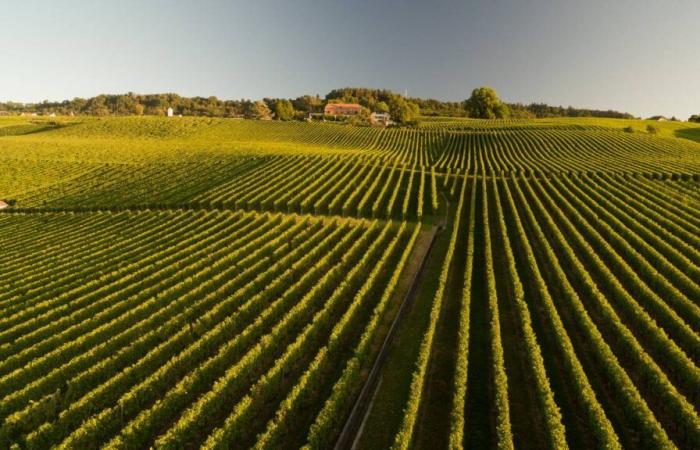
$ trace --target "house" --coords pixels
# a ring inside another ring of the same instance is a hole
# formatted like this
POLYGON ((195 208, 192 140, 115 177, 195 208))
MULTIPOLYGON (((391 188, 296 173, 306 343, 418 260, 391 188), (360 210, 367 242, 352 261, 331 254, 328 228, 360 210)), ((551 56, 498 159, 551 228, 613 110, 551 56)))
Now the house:
POLYGON ((330 103, 325 106, 324 111, 324 115, 341 116, 351 116, 359 114, 361 111, 361 105, 357 104, 330 103))
POLYGON ((0 210, 4 209, 10 206, 9 205, 9 204, 4 201, 0 200, 0 210))
POLYGON ((174 113, 174 112, 172 107, 168 107, 170 108, 167 108, 167 117, 173 117, 174 113))
POLYGON ((380 113, 374 112, 370 114, 370 123, 373 125, 378 125, 387 126, 393 124, 390 114, 386 113, 380 113))

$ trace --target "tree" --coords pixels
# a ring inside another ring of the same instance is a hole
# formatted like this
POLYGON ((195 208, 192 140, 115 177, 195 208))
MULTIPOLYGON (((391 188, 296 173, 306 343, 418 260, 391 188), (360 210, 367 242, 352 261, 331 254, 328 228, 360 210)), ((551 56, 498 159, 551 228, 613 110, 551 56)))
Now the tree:
POLYGON ((368 125, 370 122, 370 113, 368 109, 364 107, 361 107, 359 114, 353 115, 348 118, 348 123, 351 125, 368 125))
POLYGON ((507 118, 509 115, 509 108, 499 99, 495 90, 489 87, 481 87, 473 90, 470 98, 465 103, 465 108, 469 116, 475 118, 491 119, 498 118, 507 118))
POLYGON ((388 103, 391 119, 397 123, 405 125, 414 123, 419 113, 419 108, 417 104, 406 101, 402 96, 395 96, 390 99, 389 105, 388 103))
POLYGON ((274 111, 276 119, 286 121, 294 119, 294 109, 292 103, 288 100, 284 99, 282 100, 277 100, 274 107, 274 111))
POLYGON ((389 111, 389 107, 387 103, 383 101, 378 101, 380 102, 376 103, 375 108, 376 111, 382 113, 388 113, 389 111))
POLYGON ((261 100, 259 100, 254 103, 252 103, 250 109, 246 113, 247 118, 251 118, 259 120, 270 120, 272 114, 269 108, 265 102, 261 100))
POLYGON ((658 128, 650 124, 646 127, 648 133, 653 134, 657 134, 658 132, 658 128))
POLYGON ((321 109, 322 101, 318 95, 313 96, 307 95, 299 97, 292 101, 292 104, 295 110, 306 112, 317 112, 321 109))
POLYGON ((690 122, 700 123, 700 114, 694 114, 696 115, 692 115, 688 120, 690 122))
POLYGON ((135 115, 143 115, 144 111, 144 107, 142 104, 138 103, 134 105, 133 110, 133 111, 135 115))

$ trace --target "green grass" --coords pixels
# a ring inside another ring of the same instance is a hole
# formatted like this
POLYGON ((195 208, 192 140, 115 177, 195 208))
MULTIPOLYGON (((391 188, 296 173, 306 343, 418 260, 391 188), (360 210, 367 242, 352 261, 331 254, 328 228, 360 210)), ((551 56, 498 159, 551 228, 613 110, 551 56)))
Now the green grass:
POLYGON ((371 408, 357 448, 367 450, 389 448, 393 443, 394 437, 402 422, 402 416, 399 412, 403 410, 408 397, 412 374, 414 370, 417 354, 416 350, 419 346, 428 323, 430 309, 439 280, 442 264, 449 242, 449 230, 444 230, 438 234, 433 248, 425 264, 425 269, 418 283, 417 289, 409 309, 400 324, 382 372, 381 381, 371 408))

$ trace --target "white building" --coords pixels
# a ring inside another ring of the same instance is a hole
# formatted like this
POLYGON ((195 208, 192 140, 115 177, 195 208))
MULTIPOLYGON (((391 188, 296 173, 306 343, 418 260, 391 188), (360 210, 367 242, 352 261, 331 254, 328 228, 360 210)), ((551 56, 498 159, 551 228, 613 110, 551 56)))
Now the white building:
POLYGON ((5 201, 0 200, 0 210, 4 209, 8 207, 9 207, 8 203, 4 202, 5 201))
POLYGON ((167 110, 167 117, 173 117, 174 113, 172 106, 171 108, 170 106, 167 110))
POLYGON ((386 113, 380 113, 374 112, 370 114, 370 123, 374 125, 380 125, 387 126, 392 124, 390 114, 386 113))

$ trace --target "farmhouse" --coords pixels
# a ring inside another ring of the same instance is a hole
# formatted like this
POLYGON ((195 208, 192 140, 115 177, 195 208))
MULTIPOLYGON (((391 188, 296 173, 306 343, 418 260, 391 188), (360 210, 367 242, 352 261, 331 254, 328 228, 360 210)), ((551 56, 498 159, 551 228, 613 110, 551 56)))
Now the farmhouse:
POLYGON ((173 117, 174 113, 174 112, 172 107, 168 107, 170 108, 167 108, 167 117, 173 117))
POLYGON ((4 209, 10 206, 9 205, 9 204, 4 201, 0 200, 0 210, 4 209))
POLYGON ((324 111, 324 115, 343 116, 350 116, 359 114, 361 111, 361 106, 358 104, 331 103, 330 103, 325 106, 324 111))
POLYGON ((388 113, 380 113, 374 112, 370 114, 370 123, 374 125, 380 125, 387 126, 392 124, 391 117, 388 113))

